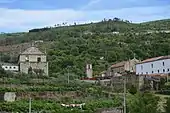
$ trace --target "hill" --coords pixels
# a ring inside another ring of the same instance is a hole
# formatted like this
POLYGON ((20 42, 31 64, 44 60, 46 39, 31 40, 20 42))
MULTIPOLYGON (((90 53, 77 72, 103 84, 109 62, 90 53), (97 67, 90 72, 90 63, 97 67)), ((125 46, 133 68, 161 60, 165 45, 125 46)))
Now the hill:
POLYGON ((94 70, 94 74, 97 75, 103 70, 105 70, 108 66, 114 62, 122 61, 123 60, 127 60, 134 57, 134 53, 138 59, 144 59, 149 57, 153 57, 161 55, 165 55, 169 54, 170 47, 169 43, 170 43, 170 33, 146 33, 149 31, 170 30, 170 20, 162 20, 156 21, 137 24, 126 21, 116 18, 112 19, 106 20, 96 23, 91 23, 82 25, 64 26, 59 26, 47 28, 29 30, 29 33, 22 33, 4 34, 0 35, 0 49, 2 46, 9 47, 6 45, 12 45, 26 43, 37 40, 42 40, 45 42, 38 46, 43 49, 46 48, 47 50, 51 76, 57 76, 56 72, 57 73, 65 73, 67 70, 67 65, 71 66, 71 72, 77 74, 75 75, 84 76, 84 68, 86 63, 92 63, 94 70), (104 59, 100 59, 100 57, 104 57, 104 59), (138 35, 135 34, 138 33, 138 35))
POLYGON ((152 21, 143 23, 141 23, 143 27, 144 25, 144 28, 147 28, 145 29, 150 28, 150 30, 170 30, 170 19, 165 19, 163 20, 152 21))

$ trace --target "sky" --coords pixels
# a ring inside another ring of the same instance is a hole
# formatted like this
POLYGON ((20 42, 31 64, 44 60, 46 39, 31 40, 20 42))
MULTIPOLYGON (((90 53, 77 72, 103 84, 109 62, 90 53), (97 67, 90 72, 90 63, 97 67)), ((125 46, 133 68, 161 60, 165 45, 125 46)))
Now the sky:
POLYGON ((55 24, 59 24, 65 22, 69 24, 73 24, 75 22, 80 24, 82 23, 95 22, 103 20, 104 18, 108 18, 107 19, 116 17, 127 20, 137 23, 156 20, 162 19, 166 19, 170 18, 170 0, 0 0, 0 32, 27 32, 29 29, 38 28, 49 26, 54 26, 55 24))

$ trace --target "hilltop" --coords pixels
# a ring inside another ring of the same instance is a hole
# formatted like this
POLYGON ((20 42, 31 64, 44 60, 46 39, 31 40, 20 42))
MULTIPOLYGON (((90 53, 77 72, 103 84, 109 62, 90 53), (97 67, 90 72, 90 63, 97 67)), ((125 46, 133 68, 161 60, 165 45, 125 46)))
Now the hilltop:
POLYGON ((138 23, 132 23, 126 20, 122 20, 118 18, 112 19, 105 19, 100 22, 96 23, 92 23, 80 25, 65 26, 57 25, 53 27, 49 27, 37 29, 32 29, 28 31, 30 32, 24 33, 9 33, 0 35, 0 50, 4 53, 2 47, 9 50, 5 52, 11 52, 11 49, 6 48, 11 47, 13 51, 17 52, 20 50, 14 47, 22 48, 21 44, 25 44, 29 45, 33 41, 39 40, 43 40, 45 42, 38 45, 42 50, 46 48, 48 53, 48 57, 50 69, 50 73, 53 77, 58 75, 55 73, 66 73, 66 68, 69 64, 71 67, 71 72, 79 76, 84 76, 84 68, 86 63, 92 63, 94 70, 94 74, 97 75, 103 70, 107 69, 110 64, 116 62, 133 58, 135 53, 136 58, 140 59, 144 59, 150 57, 169 54, 170 47, 169 42, 170 44, 170 33, 164 33, 160 32, 154 33, 153 31, 166 31, 170 30, 170 19, 142 23, 136 24, 138 23), (148 31, 152 31, 153 33, 148 33, 148 31), (99 58, 104 57, 104 60, 99 58))
POLYGON ((149 31, 169 30, 170 30, 170 19, 168 19, 153 21, 141 23, 131 23, 130 21, 126 20, 122 20, 118 18, 113 18, 115 19, 109 19, 107 20, 105 19, 100 22, 94 23, 90 23, 86 24, 76 25, 76 22, 74 25, 70 25, 70 26, 65 23, 54 25, 54 27, 47 27, 36 29, 31 29, 27 32, 17 33, 4 33, 0 34, 0 45, 11 45, 17 43, 29 42, 33 40, 41 40, 41 39, 46 41, 53 40, 56 38, 55 36, 61 35, 65 33, 72 37, 73 36, 79 35, 80 36, 84 34, 96 34, 94 33, 101 34, 112 34, 113 32, 124 33, 130 32, 133 33, 141 33, 149 31), (51 34, 53 33, 57 34, 54 36, 51 34), (49 38, 49 36, 50 35, 53 37, 49 38), (68 32, 69 30, 70 34, 68 32), (38 33, 38 37, 37 35, 38 33))

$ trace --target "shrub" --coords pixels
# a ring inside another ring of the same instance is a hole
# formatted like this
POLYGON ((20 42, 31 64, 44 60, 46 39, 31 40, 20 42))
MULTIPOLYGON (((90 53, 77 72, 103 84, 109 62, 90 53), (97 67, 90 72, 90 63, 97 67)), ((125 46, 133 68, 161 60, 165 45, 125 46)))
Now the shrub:
POLYGON ((129 90, 129 94, 130 93, 133 95, 137 93, 137 88, 133 85, 132 85, 129 90))
POLYGON ((170 98, 167 98, 165 109, 166 113, 170 113, 170 98))

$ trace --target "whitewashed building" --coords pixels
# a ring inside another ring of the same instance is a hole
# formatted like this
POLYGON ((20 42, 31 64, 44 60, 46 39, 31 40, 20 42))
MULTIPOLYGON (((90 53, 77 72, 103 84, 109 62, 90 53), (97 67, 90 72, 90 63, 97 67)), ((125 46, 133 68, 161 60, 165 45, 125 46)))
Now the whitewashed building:
POLYGON ((15 65, 7 63, 1 63, 1 67, 6 71, 12 71, 16 72, 19 71, 19 66, 17 65, 15 65))
POLYGON ((157 74, 169 74, 170 72, 170 55, 168 56, 162 56, 148 59, 141 62, 137 64, 136 65, 136 74, 138 75, 142 75, 157 74))

